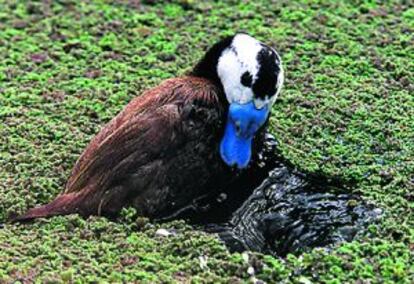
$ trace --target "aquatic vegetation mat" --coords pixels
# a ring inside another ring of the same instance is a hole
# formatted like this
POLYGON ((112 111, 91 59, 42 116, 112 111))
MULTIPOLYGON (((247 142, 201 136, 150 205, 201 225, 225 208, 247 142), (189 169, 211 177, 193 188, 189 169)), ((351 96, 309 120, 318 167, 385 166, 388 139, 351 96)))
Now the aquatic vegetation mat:
POLYGON ((30 282, 37 281, 75 282, 110 281, 183 282, 187 281, 224 283, 258 279, 263 281, 353 283, 357 280, 368 282, 411 283, 414 277, 413 247, 414 243, 413 215, 414 169, 414 11, 409 1, 287 1, 172 1, 157 4, 152 1, 0 1, 0 223, 9 216, 49 201, 61 191, 74 163, 93 135, 133 97, 167 78, 187 72, 217 38, 243 30, 276 47, 282 56, 286 70, 286 84, 274 108, 270 129, 280 144, 278 148, 283 157, 303 172, 316 172, 354 183, 346 192, 384 211, 383 216, 352 241, 339 243, 328 249, 314 249, 280 258, 265 254, 229 253, 219 239, 179 222, 156 224, 137 218, 131 210, 125 210, 123 219, 115 222, 100 218, 82 219, 76 216, 59 217, 24 225, 4 224, 0 231, 0 282, 30 282), (157 236, 159 226, 174 233, 167 237, 157 236))

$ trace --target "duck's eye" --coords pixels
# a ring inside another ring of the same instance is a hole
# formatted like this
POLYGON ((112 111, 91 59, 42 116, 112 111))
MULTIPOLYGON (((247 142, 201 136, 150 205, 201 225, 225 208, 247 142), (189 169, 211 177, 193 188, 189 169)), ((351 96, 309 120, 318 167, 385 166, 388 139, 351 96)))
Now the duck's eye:
POLYGON ((250 72, 246 71, 246 73, 245 71, 241 77, 241 84, 246 87, 251 87, 252 85, 252 76, 250 72))

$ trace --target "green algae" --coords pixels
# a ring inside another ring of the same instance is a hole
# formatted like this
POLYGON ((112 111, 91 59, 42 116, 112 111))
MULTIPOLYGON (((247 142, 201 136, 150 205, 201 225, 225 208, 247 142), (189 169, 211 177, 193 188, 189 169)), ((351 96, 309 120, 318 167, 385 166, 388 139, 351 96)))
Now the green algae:
POLYGON ((356 182, 355 192, 384 210, 385 215, 379 224, 371 226, 366 234, 353 242, 339 245, 331 251, 317 249, 299 256, 289 255, 285 260, 258 254, 251 255, 247 263, 241 254, 229 254, 216 239, 178 222, 161 226, 176 230, 176 235, 163 239, 154 236, 158 225, 136 219, 133 212, 117 223, 100 218, 82 219, 76 216, 60 217, 25 225, 6 225, 0 231, 0 282, 117 282, 207 282, 252 281, 246 269, 253 265, 256 278, 269 282, 282 281, 298 283, 324 282, 335 283, 362 281, 411 283, 414 277, 413 255, 414 237, 413 203, 414 175, 414 12, 407 1, 389 1, 385 4, 373 1, 228 1, 224 2, 196 1, 171 1, 166 4, 155 4, 150 1, 3 1, 0 7, 0 223, 9 216, 50 200, 62 189, 75 161, 94 134, 137 94, 167 78, 184 74, 218 37, 245 30, 280 50, 286 70, 286 83, 281 96, 274 108, 271 127, 285 156, 303 170, 320 172, 356 182), (207 267, 200 266, 200 257, 207 257, 207 267))

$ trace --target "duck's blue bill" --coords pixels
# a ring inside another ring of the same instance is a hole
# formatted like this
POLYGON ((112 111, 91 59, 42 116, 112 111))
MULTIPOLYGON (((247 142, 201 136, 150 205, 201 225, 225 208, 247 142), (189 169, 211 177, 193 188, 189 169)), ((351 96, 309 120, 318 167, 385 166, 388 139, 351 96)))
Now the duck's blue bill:
POLYGON ((220 145, 220 155, 225 163, 230 166, 237 166, 239 169, 246 168, 251 158, 252 146, 252 141, 257 131, 265 122, 269 113, 268 106, 261 109, 255 108, 253 102, 245 104, 240 104, 234 103, 230 104, 224 135, 220 145))

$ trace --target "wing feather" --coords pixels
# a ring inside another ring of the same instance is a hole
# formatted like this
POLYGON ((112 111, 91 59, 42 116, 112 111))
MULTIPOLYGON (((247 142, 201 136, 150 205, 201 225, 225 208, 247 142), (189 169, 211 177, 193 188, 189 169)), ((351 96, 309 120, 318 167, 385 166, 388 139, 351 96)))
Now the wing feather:
POLYGON ((217 90, 212 84, 205 80, 196 78, 186 77, 170 80, 136 98, 127 105, 124 110, 105 126, 97 136, 93 139, 77 162, 67 183, 64 194, 78 191, 85 187, 87 183, 92 182, 104 190, 110 182, 121 178, 132 168, 136 168, 157 158, 170 149, 176 149, 186 135, 180 135, 178 131, 187 118, 182 110, 183 106, 191 104, 199 100, 216 107, 218 102, 217 90))

